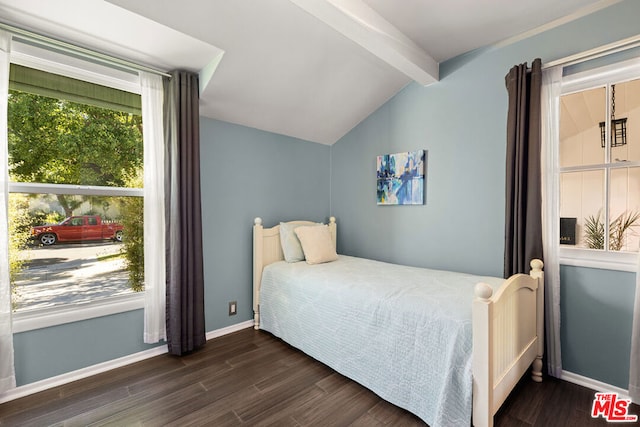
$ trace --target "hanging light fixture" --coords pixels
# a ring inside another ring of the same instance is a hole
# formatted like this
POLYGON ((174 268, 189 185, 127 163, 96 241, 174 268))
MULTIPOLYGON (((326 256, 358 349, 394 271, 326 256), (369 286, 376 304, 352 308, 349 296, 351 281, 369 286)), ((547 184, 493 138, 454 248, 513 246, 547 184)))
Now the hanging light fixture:
MULTIPOLYGON (((615 85, 611 85, 611 147, 626 145, 626 126, 627 118, 615 119, 615 85)), ((604 121, 599 123, 601 134, 601 147, 606 148, 606 124, 604 121)))

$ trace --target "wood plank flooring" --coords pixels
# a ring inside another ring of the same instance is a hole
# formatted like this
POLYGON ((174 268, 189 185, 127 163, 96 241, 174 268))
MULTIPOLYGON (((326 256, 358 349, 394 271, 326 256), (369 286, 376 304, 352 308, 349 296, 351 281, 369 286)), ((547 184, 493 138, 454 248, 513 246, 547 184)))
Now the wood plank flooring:
MULTIPOLYGON (((204 349, 182 358, 163 355, 9 402, 0 405, 0 426, 270 426, 426 426, 417 417, 382 400, 373 393, 296 350, 265 332, 248 329, 208 341, 204 349)), ((594 420, 589 416, 594 392, 579 386, 546 377, 542 384, 533 383, 527 377, 521 381, 496 416, 496 426, 576 426, 607 425, 603 419, 594 420)), ((630 412, 640 415, 640 408, 635 404, 630 412)))

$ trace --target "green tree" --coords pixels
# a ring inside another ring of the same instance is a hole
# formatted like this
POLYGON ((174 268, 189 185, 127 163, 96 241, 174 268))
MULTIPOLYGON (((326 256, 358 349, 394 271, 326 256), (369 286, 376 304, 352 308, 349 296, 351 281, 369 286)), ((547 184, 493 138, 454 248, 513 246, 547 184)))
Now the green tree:
MULTIPOLYGON (((9 167, 12 180, 25 182, 126 187, 125 178, 134 174, 143 167, 142 118, 138 115, 11 90, 8 102, 9 167)), ((70 216, 82 201, 61 195, 56 196, 66 215, 70 216)))
POLYGON ((28 257, 28 253, 30 236, 30 229, 29 204, 27 196, 13 194, 9 197, 8 206, 8 216, 9 238, 8 242, 9 252, 9 264, 10 286, 13 297, 12 300, 14 305, 18 299, 18 289, 16 283, 23 269, 24 264, 28 257))
MULTIPOLYGON (((123 245, 121 252, 125 258, 129 275, 129 284, 132 290, 137 292, 144 290, 144 244, 143 221, 143 213, 144 200, 140 197, 126 197, 121 199, 120 211, 122 216, 121 221, 123 225, 123 245)), ((137 187, 143 187, 143 176, 140 169, 137 174, 127 179, 128 186, 137 187)))

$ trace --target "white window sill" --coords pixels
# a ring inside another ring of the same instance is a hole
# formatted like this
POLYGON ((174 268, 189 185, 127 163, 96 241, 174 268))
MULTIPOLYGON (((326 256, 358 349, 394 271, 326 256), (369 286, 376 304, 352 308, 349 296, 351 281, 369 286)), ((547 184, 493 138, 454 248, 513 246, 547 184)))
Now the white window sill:
POLYGON ((85 320, 144 308, 144 293, 135 293, 137 294, 100 299, 102 300, 79 304, 72 304, 36 310, 28 310, 13 313, 13 333, 17 333, 85 320))
POLYGON ((640 257, 639 253, 629 252, 607 252, 595 250, 572 248, 564 247, 560 247, 559 253, 560 257, 560 265, 566 265, 620 271, 633 272, 637 272, 639 267, 640 257))

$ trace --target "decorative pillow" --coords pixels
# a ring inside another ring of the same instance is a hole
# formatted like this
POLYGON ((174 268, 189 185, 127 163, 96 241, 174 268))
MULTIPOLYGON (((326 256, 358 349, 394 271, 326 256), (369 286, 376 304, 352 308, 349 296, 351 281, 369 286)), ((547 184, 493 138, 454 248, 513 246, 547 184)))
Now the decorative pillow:
POLYGON ((338 256, 335 249, 328 226, 326 225, 318 226, 302 226, 295 229, 294 231, 300 241, 307 264, 317 264, 329 262, 337 260, 338 256))
POLYGON ((296 262, 303 261, 305 258, 300 242, 294 231, 301 224, 295 224, 280 222, 280 241, 284 256, 286 262, 296 262))

